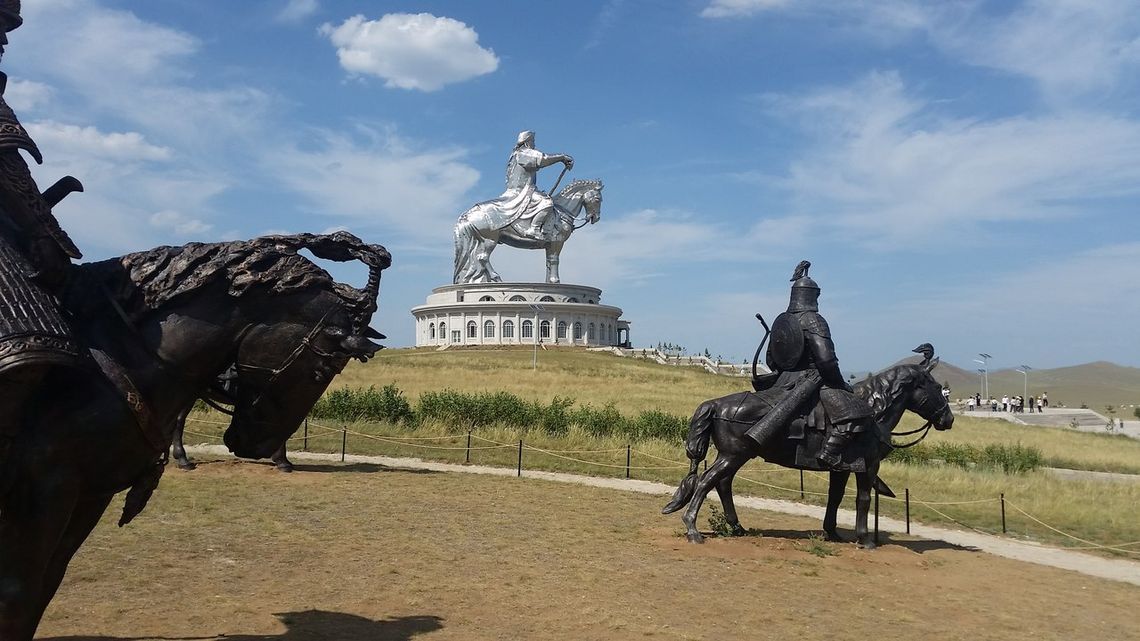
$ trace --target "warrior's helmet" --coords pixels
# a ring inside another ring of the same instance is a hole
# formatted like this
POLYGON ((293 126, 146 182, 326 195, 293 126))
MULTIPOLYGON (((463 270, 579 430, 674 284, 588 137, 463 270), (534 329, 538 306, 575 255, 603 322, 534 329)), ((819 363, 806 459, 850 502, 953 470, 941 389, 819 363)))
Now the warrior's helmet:
POLYGON ((22 19, 20 15, 21 5, 20 0, 0 0, 0 26, 5 32, 9 32, 19 27, 22 23, 22 19))
POLYGON ((528 130, 520 132, 517 138, 516 144, 516 148, 528 142, 533 144, 535 137, 535 132, 528 130))
POLYGON ((818 311, 818 300, 820 289, 816 282, 808 275, 808 270, 812 264, 805 260, 799 263, 791 279, 792 283, 788 312, 818 311))

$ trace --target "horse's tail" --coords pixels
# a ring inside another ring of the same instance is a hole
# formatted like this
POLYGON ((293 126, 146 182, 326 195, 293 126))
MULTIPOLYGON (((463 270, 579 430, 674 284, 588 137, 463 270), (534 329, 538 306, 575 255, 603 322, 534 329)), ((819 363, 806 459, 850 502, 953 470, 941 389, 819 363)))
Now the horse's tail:
POLYGON ((711 439, 714 421, 715 405, 711 402, 705 402, 698 407, 690 421, 689 432, 686 442, 686 453, 690 463, 690 470, 681 482, 672 499, 662 510, 662 514, 670 514, 682 508, 691 500, 695 492, 698 478, 697 471, 698 465, 706 457, 711 439))

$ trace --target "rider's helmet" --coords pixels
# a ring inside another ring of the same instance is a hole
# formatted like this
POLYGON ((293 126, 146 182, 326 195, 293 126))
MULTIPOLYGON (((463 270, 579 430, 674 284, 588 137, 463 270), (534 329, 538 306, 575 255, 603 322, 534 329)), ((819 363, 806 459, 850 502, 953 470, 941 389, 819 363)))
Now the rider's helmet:
POLYGON ((535 132, 528 130, 519 133, 517 139, 516 143, 516 147, 520 146, 528 142, 533 144, 535 137, 535 132))
POLYGON ((818 299, 820 292, 819 286, 808 274, 808 270, 811 266, 810 262, 805 260, 798 265, 792 278, 792 283, 789 306, 787 312, 818 311, 818 299))
POLYGON ((0 21, 4 32, 10 32, 22 25, 22 19, 20 15, 21 5, 20 0, 0 0, 0 21))

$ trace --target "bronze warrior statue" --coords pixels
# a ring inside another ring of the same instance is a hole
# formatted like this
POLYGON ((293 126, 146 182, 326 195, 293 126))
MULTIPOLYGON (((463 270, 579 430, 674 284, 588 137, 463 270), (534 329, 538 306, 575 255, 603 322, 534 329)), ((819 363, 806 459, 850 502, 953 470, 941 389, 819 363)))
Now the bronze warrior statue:
MULTIPOLYGON (((767 356, 768 366, 776 376, 768 379, 776 385, 794 385, 793 389, 782 397, 765 417, 748 431, 748 435, 759 443, 785 423, 792 421, 817 392, 822 410, 826 412, 828 435, 818 459, 827 468, 839 466, 845 448, 855 434, 865 430, 866 420, 872 413, 870 405, 855 394, 842 375, 827 322, 818 310, 819 286, 808 274, 810 261, 800 261, 793 275, 789 307, 774 320, 767 356)), ((806 423, 823 428, 825 421, 811 421, 809 416, 806 423)))
POLYGON ((878 476, 880 462, 895 446, 890 435, 907 410, 928 420, 928 426, 938 430, 951 429, 954 417, 931 372, 938 362, 929 343, 919 347, 927 358, 922 363, 898 365, 865 379, 853 389, 844 380, 827 323, 818 310, 819 285, 808 275, 809 261, 802 261, 795 270, 789 306, 773 323, 766 358, 772 373, 753 376, 754 391, 743 391, 703 402, 694 412, 685 444, 691 468, 662 512, 671 513, 687 507, 682 518, 689 541, 700 542, 704 538, 696 526, 696 516, 707 494, 715 487, 721 499, 727 524, 737 533, 743 532, 732 499, 733 476, 749 460, 757 457, 788 468, 829 471, 828 503, 823 525, 829 539, 838 540, 837 514, 850 474, 856 474, 856 540, 864 547, 874 546, 867 524, 872 488, 888 496, 894 496, 878 476), (716 445, 716 459, 699 475, 699 465, 708 455, 710 445, 716 445))
MULTIPOLYGON (((52 207, 70 192, 83 190, 81 184, 74 177, 67 176, 41 194, 20 151, 25 151, 38 163, 43 162, 40 151, 2 96, 8 77, 0 72, 0 390, 0 412, 18 415, 29 390, 53 367, 74 366, 78 358, 78 350, 71 331, 58 305, 73 260, 81 257, 79 250, 59 225, 52 212, 52 207)), ((7 42, 7 33, 22 25, 19 0, 0 0, 0 57, 7 42)), ((7 435, 0 434, 0 458, 3 454, 2 442, 7 435)))

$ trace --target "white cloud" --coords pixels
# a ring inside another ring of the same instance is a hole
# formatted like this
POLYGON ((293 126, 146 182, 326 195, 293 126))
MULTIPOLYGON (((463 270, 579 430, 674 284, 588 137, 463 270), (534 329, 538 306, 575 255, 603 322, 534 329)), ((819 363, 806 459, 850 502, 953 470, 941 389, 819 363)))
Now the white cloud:
POLYGON ((393 133, 361 127, 356 138, 332 132, 320 132, 321 140, 316 149, 293 148, 276 150, 262 159, 270 174, 280 177, 284 187, 309 199, 312 213, 353 219, 354 227, 381 227, 397 231, 416 239, 429 239, 443 247, 449 246, 445 236, 463 209, 468 206, 466 192, 478 181, 479 173, 463 161, 465 151, 457 149, 414 149, 393 133))
POLYGON ((341 67, 352 73, 373 75, 385 79, 387 87, 435 91, 448 84, 459 82, 495 71, 500 61, 493 52, 480 46, 477 32, 463 22, 426 13, 414 14, 386 14, 378 20, 368 20, 362 15, 353 16, 337 27, 327 23, 320 28, 320 34, 327 36, 336 48, 341 67))
POLYGON ((713 0, 700 15, 711 18, 742 18, 764 13, 800 18, 825 17, 830 28, 859 31, 870 39, 890 44, 907 35, 924 35, 929 43, 947 55, 971 65, 985 67, 1033 79, 1050 100, 1065 103, 1090 92, 1112 91, 1122 82, 1130 82, 1140 66, 1140 4, 1132 0, 1101 0, 1097 2, 1079 2, 1072 0, 1027 0, 1007 11, 994 11, 990 3, 968 0, 937 2, 916 2, 906 0, 713 0))
POLYGON ((83 155, 125 161, 134 161, 138 160, 151 161, 168 160, 171 156, 171 152, 168 148, 151 144, 139 132, 120 132, 105 133, 92 126, 84 127, 50 121, 34 121, 26 125, 29 132, 39 145, 47 148, 60 149, 66 148, 62 155, 83 155))
POLYGON ((1095 112, 1072 111, 1035 117, 1023 116, 983 121, 941 115, 936 103, 908 94, 897 73, 874 73, 850 86, 822 90, 799 96, 766 96, 766 106, 786 118, 797 119, 814 142, 792 160, 784 183, 797 213, 819 219, 821 228, 879 246, 938 236, 941 242, 970 238, 979 224, 996 221, 1029 220, 1072 215, 1083 200, 1140 193, 1140 122, 1095 112))
POLYGON ((191 237, 203 234, 211 230, 214 226, 198 219, 187 216, 180 212, 172 210, 163 210, 150 215, 149 222, 152 226, 163 229, 171 230, 179 236, 191 237))
POLYGON ((49 102, 54 93, 53 88, 46 84, 35 81, 11 78, 4 92, 4 98, 16 112, 37 108, 49 102))
POLYGON ((299 22, 315 14, 320 8, 319 0, 287 0, 284 7, 280 10, 276 16, 276 20, 280 22, 294 23, 299 22))
POLYGON ((712 0, 706 8, 702 10, 701 16, 709 18, 724 18, 742 16, 749 16, 764 11, 783 8, 790 4, 790 0, 712 0))

